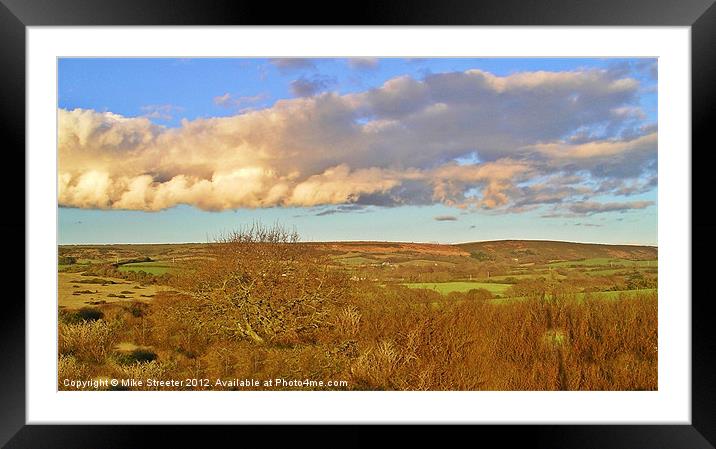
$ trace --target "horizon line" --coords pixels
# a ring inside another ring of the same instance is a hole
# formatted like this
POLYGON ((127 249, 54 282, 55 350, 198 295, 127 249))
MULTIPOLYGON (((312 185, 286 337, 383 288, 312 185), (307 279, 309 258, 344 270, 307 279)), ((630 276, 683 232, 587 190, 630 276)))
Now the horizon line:
MULTIPOLYGON (((539 242, 552 242, 609 246, 640 246, 658 248, 658 244, 636 243, 611 243, 580 241, 557 240, 543 239, 532 239, 506 238, 505 239, 483 240, 474 240, 450 243, 433 241, 412 241, 390 240, 299 240, 299 243, 395 243, 454 246, 475 243, 501 242, 512 241, 539 242)), ((210 244, 215 242, 184 241, 186 242, 124 242, 102 243, 58 243, 57 246, 87 246, 91 245, 96 246, 123 245, 172 245, 195 244, 210 244)))

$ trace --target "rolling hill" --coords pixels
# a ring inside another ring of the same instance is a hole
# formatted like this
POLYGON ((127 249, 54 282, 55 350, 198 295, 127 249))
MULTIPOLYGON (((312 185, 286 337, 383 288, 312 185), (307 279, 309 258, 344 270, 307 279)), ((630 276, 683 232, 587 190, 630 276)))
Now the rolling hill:
POLYGON ((455 246, 469 253, 475 258, 485 260, 503 261, 516 259, 521 263, 546 263, 560 261, 570 261, 599 258, 605 258, 635 260, 652 260, 658 257, 658 247, 647 246, 594 244, 553 241, 525 240, 504 240, 500 241, 476 242, 459 244, 455 246))

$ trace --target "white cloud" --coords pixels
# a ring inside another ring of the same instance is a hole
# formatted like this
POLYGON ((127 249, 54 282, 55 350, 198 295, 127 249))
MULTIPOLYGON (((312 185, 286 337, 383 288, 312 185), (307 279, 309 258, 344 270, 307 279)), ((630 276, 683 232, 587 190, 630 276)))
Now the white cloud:
POLYGON ((236 97, 227 92, 222 95, 213 98, 214 104, 222 107, 239 109, 241 108, 245 108, 250 105, 263 101, 267 98, 267 94, 259 94, 251 96, 242 96, 236 97))
MULTIPOLYGON (((624 119, 632 129, 638 97, 638 82, 601 70, 566 72, 529 72, 500 77, 479 70, 428 75, 423 81, 406 76, 394 78, 376 89, 344 95, 325 93, 315 96, 277 101, 273 106, 228 117, 184 120, 179 128, 160 127, 144 117, 130 118, 111 113, 77 109, 59 111, 59 202, 62 206, 154 210, 189 204, 209 211, 248 207, 340 205, 349 203, 385 205, 441 203, 457 207, 517 211, 543 204, 572 204, 585 200, 599 189, 601 195, 641 184, 637 180, 655 175, 657 135, 653 129, 618 139, 624 119), (591 127, 615 129, 612 137, 569 139, 591 127), (457 164, 454 159, 477 154, 478 164, 457 164), (543 185, 559 181, 559 186, 543 185)), ((233 97, 227 93, 213 99, 217 105, 244 103, 253 97, 233 97)), ((291 61, 286 66, 308 67, 307 62, 291 61)))
POLYGON ((349 58, 347 62, 349 67, 353 69, 360 70, 372 70, 377 68, 379 64, 378 58, 370 57, 361 57, 359 58, 349 58))
POLYGON ((616 202, 601 203, 584 201, 572 204, 569 208, 570 211, 576 214, 585 215, 590 215, 607 212, 623 212, 635 209, 644 209, 655 204, 653 201, 616 202))
POLYGON ((183 111, 183 108, 169 104, 162 104, 160 105, 146 105, 141 107, 142 113, 143 111, 143 116, 152 119, 167 120, 171 120, 176 112, 183 111))

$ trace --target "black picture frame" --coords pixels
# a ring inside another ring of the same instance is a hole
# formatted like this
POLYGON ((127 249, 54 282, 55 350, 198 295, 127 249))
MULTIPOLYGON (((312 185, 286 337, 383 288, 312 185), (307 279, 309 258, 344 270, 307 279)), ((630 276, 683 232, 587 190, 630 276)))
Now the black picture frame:
MULTIPOLYGON (((466 0, 369 2, 339 4, 334 2, 282 3, 217 0, 213 1, 127 0, 111 2, 106 0, 0 0, 0 80, 0 101, 3 156, 10 176, 19 177, 7 186, 25 181, 25 64, 26 26, 164 25, 290 25, 294 24, 371 25, 522 25, 567 26, 691 26, 692 42, 692 243, 692 290, 692 298, 672 298, 668 300, 692 301, 692 425, 579 425, 461 426, 449 429, 453 442, 462 437, 477 441, 499 441, 500 446, 566 448, 713 448, 716 443, 716 375, 713 369, 716 352, 716 334, 711 325, 714 307, 704 287, 711 271, 707 258, 715 251, 716 218, 711 218, 710 144, 716 98, 716 7, 713 0, 660 0, 656 1, 584 0, 499 0, 472 2, 466 0)), ((58 426, 25 425, 25 310, 16 281, 17 293, 4 298, 0 321, 0 443, 12 448, 60 448, 81 447, 108 448, 156 446, 157 439, 165 446, 194 446, 194 441, 227 441, 246 442, 266 438, 267 429, 272 435, 289 435, 289 439, 365 446, 386 427, 332 426, 328 427, 258 426, 58 426)), ((9 191, 1 227, 14 256, 5 270, 8 274, 19 270, 18 258, 31 236, 25 232, 25 195, 9 191)), ((411 425, 402 442, 423 440, 428 427, 411 425)))

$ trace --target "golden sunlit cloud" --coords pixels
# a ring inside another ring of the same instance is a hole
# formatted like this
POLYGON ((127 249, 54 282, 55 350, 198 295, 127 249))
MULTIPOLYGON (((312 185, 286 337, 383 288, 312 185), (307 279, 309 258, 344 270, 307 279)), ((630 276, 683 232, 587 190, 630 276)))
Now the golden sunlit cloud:
MULTIPOLYGON (((264 109, 250 110, 228 117, 185 120, 176 129, 153 124, 148 117, 125 117, 114 113, 80 109, 59 111, 59 205, 68 207, 156 211, 184 204, 207 210, 285 206, 299 207, 348 204, 401 205, 442 203, 450 206, 519 212, 541 204, 563 203, 574 214, 593 194, 618 193, 656 172, 657 132, 652 129, 635 129, 618 137, 583 137, 585 127, 627 127, 643 117, 636 102, 639 85, 635 79, 618 77, 606 70, 555 72, 524 72, 502 77, 478 70, 428 75, 423 81, 406 76, 391 79, 378 88, 344 95, 303 91, 301 98, 281 100, 264 109), (474 160, 457 162, 470 154, 474 160)), ((222 104, 237 100, 227 93, 213 100, 222 104)))

